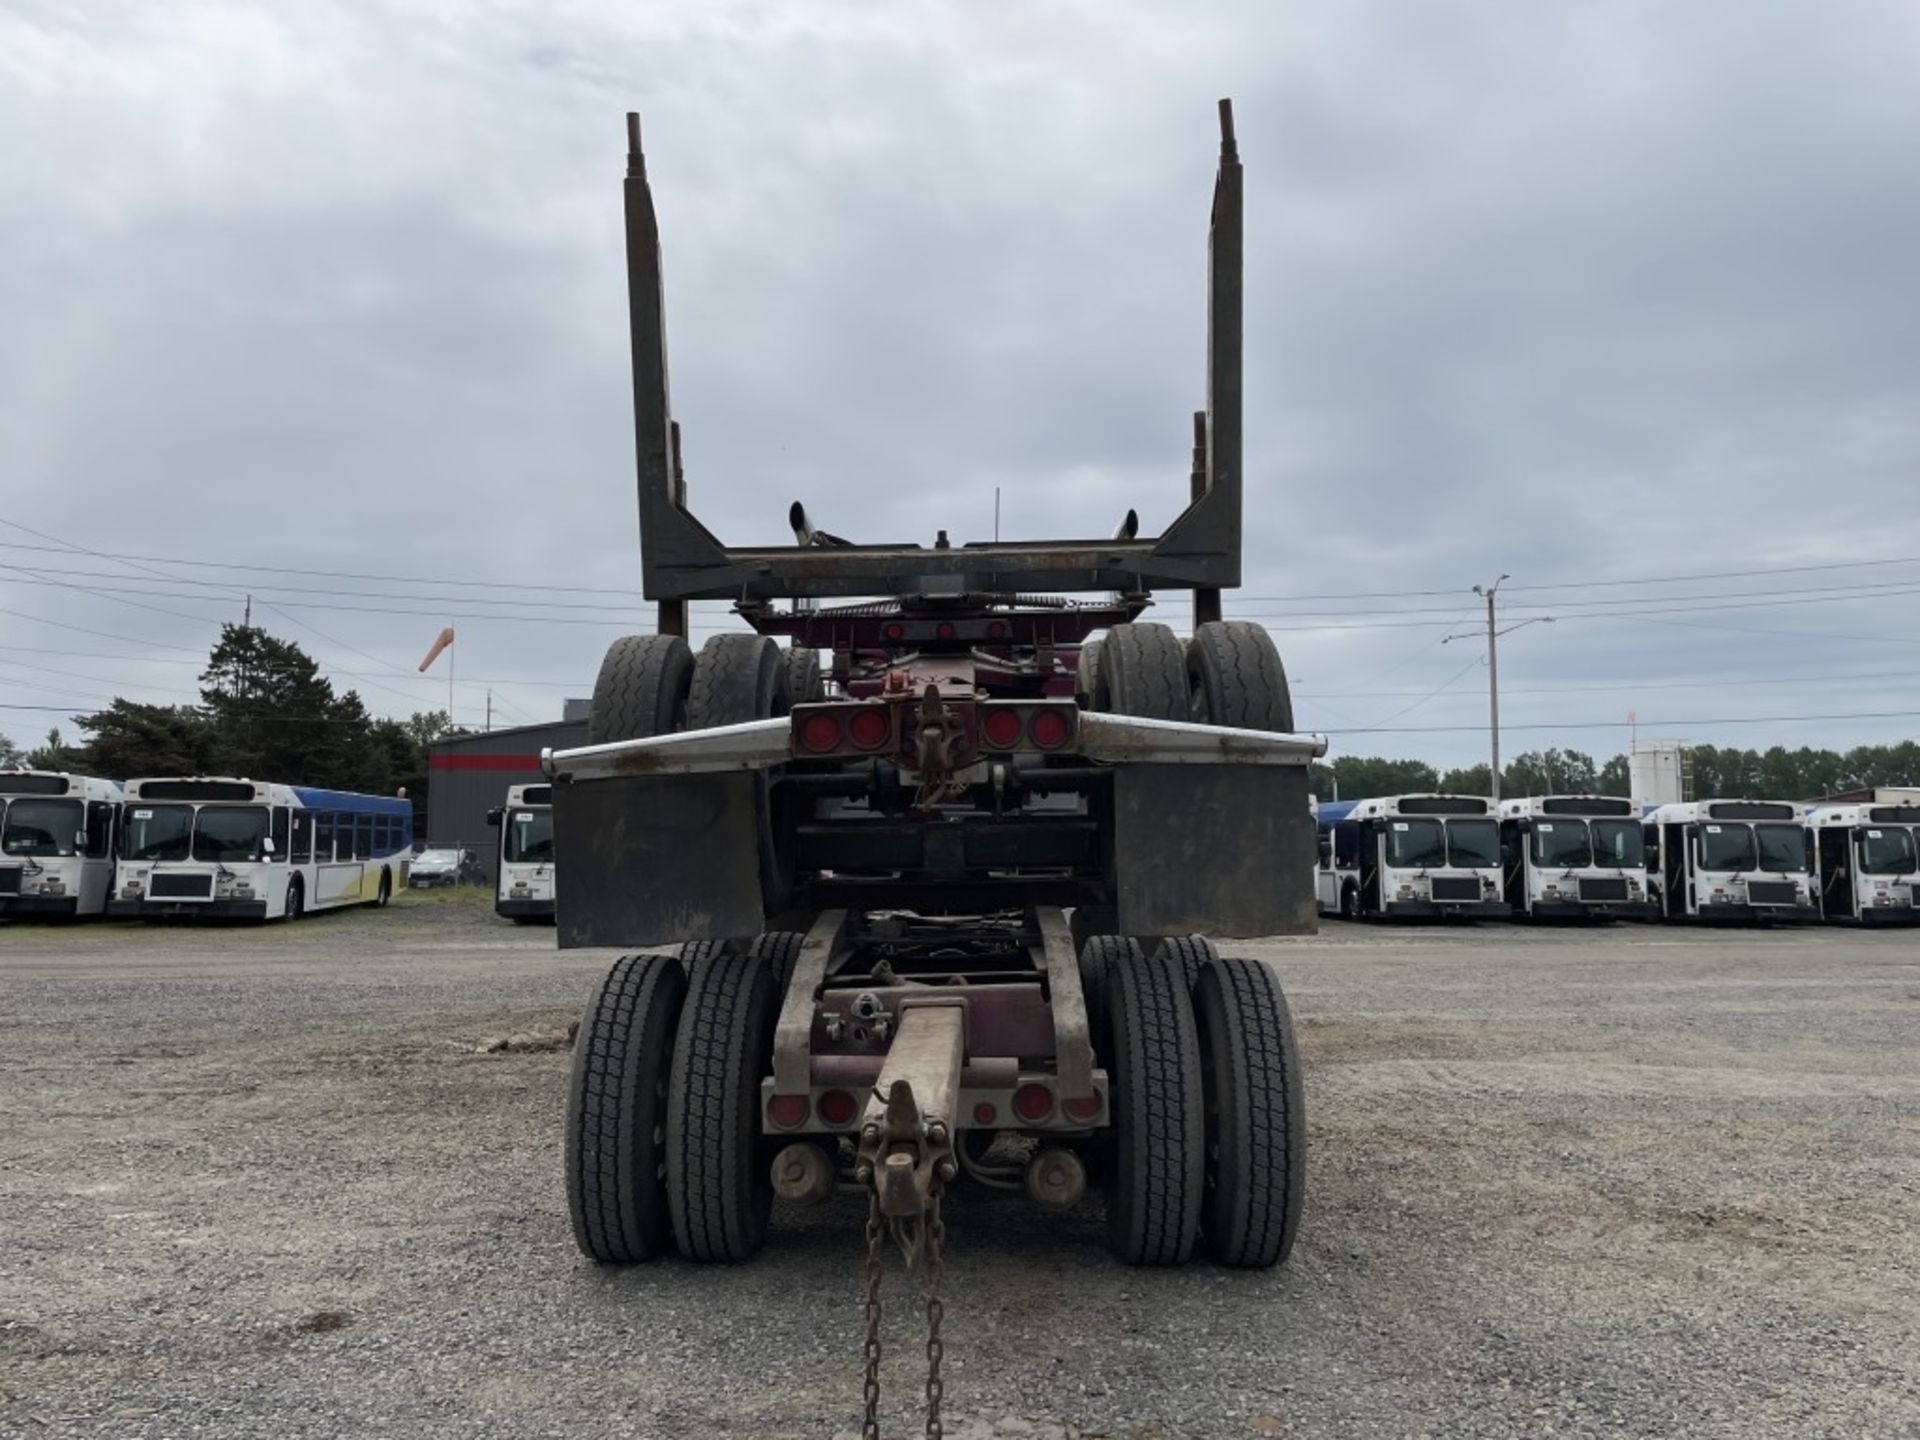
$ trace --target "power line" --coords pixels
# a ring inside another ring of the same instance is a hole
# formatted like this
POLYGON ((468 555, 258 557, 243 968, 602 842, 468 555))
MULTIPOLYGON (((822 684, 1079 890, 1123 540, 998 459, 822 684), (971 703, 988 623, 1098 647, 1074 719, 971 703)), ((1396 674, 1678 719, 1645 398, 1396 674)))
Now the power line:
MULTIPOLYGON (((482 589, 633 597, 632 587, 598 587, 397 575, 373 572, 355 572, 93 550, 72 544, 39 546, 0 541, 0 548, 47 552, 78 551, 103 559, 256 573, 482 589)), ((1655 576, 1558 581, 1506 587, 1517 592, 1688 583, 1706 580, 1742 578, 1920 564, 1920 556, 1866 559, 1655 576)), ((1444 597, 1461 593, 1464 586, 1390 591, 1322 592, 1272 596, 1241 595, 1242 602, 1279 603, 1326 600, 1444 597)), ((11 520, 12 527, 45 539, 55 539, 11 520)))

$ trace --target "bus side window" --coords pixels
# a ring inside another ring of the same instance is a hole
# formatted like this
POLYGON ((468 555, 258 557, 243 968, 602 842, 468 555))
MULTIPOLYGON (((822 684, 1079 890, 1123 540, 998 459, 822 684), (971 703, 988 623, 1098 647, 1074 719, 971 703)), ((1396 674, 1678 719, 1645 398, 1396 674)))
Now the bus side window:
POLYGON ((369 858, 371 849, 373 816, 362 814, 356 817, 354 858, 361 860, 369 858))
POLYGON ((1648 874, 1657 875, 1660 869, 1659 832, 1657 825, 1643 825, 1643 839, 1646 870, 1648 874))
POLYGON ((271 823, 271 835, 274 845, 274 853, 270 858, 275 863, 287 863, 289 851, 289 813, 287 807, 281 806, 273 808, 271 823))
POLYGON ((315 814, 314 857, 318 863, 328 863, 334 859, 334 816, 330 811, 315 814))
POLYGON ((111 803, 97 801, 88 803, 86 821, 86 840, 84 853, 87 858, 103 858, 110 854, 115 807, 111 803))
POLYGON ((391 856, 398 849, 398 818, 390 815, 381 817, 380 822, 381 856, 391 856))
POLYGON ((292 863, 302 864, 311 863, 313 847, 313 814, 300 809, 291 813, 291 842, 289 858, 292 863))

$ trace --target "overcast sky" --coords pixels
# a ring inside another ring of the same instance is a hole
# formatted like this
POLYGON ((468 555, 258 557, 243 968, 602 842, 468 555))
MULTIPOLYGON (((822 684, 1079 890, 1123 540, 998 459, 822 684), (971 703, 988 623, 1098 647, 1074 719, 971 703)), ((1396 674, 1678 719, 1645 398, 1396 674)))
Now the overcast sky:
POLYGON ((1477 619, 1471 585, 1507 571, 1510 620, 1554 614, 1502 643, 1506 753, 1550 743, 1613 754, 1630 710, 1649 734, 1723 743, 1847 745, 1920 733, 1920 11, 1908 3, 1444 3, 1148 4, 212 5, 0 0, 0 520, 0 598, 0 728, 24 743, 112 695, 191 701, 198 657, 253 590, 256 620, 305 646, 380 712, 444 707, 445 682, 413 671, 440 624, 457 621, 458 718, 545 719, 589 684, 622 609, 640 610, 620 219, 624 110, 640 109, 664 232, 675 401, 695 511, 725 539, 779 543, 792 497, 828 528, 865 539, 987 538, 998 485, 1006 535, 1105 534, 1129 504, 1156 531, 1178 510, 1203 376, 1204 243, 1220 95, 1234 96, 1248 187, 1248 583, 1228 608, 1281 630, 1302 725, 1334 732, 1336 752, 1483 758, 1486 680, 1475 641, 1439 642, 1477 619), (426 584, 208 568, 181 560, 427 579, 426 584), (135 563, 51 551, 19 526, 135 563), (469 580, 619 593, 456 588, 469 580), (1598 583, 1762 570, 1686 583, 1598 583), (1708 721, 1871 713, 1878 719, 1708 721))

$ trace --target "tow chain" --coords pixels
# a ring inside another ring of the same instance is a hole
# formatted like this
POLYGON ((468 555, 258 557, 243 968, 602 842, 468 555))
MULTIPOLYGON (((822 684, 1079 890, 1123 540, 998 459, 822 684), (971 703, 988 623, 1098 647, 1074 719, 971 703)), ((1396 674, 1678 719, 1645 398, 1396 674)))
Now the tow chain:
MULTIPOLYGON (((928 1318, 925 1437, 929 1440, 944 1440, 942 1409, 944 1390, 942 1375, 944 1306, 940 1294, 944 1276, 944 1224, 941 1214, 941 1190, 935 1189, 919 1237, 918 1254, 926 1276, 926 1305, 928 1318)), ((864 1378, 864 1417, 861 1440, 881 1440, 878 1413, 880 1395, 879 1372, 881 1353, 880 1337, 883 1222, 877 1192, 872 1194, 866 1228, 864 1378)))

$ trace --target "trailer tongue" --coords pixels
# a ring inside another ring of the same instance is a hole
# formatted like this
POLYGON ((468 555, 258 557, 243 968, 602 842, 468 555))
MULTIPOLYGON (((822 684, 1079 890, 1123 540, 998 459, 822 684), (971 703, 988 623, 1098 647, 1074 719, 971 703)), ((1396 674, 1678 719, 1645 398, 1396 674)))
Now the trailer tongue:
POLYGON ((763 1244, 772 1199, 821 1204, 846 1185, 868 1194, 865 1435, 878 1435, 881 1261, 889 1234, 927 1284, 927 1434, 941 1433, 941 1197, 957 1184, 1023 1192, 1042 1208, 1069 1209, 1099 1184, 1115 1253, 1130 1264, 1182 1263, 1201 1240, 1222 1264, 1273 1265, 1290 1249, 1304 1191, 1304 1103, 1287 1004, 1269 967, 1219 955, 1209 938, 1301 933, 1314 925, 1306 766, 1326 742, 1295 732, 1283 667, 1263 629, 1219 618, 1219 592, 1239 583, 1241 183, 1230 109, 1224 101, 1210 244, 1207 410, 1197 414, 1189 504, 1160 536, 1143 538, 1131 511, 1109 540, 863 545, 817 529, 796 503, 793 547, 725 548, 687 510, 678 428, 668 410, 657 225, 635 118, 630 115, 627 220, 644 592, 659 603, 658 632, 614 642, 595 686, 589 746, 551 753, 560 944, 680 949, 620 959, 590 1001, 576 1051, 565 1160, 570 1210, 581 1249, 602 1264, 649 1260, 671 1244, 694 1260, 744 1260, 763 1244), (685 641, 687 600, 728 598, 752 632, 713 636, 696 655, 685 641), (1158 588, 1194 592, 1193 638, 1140 619, 1158 588))

